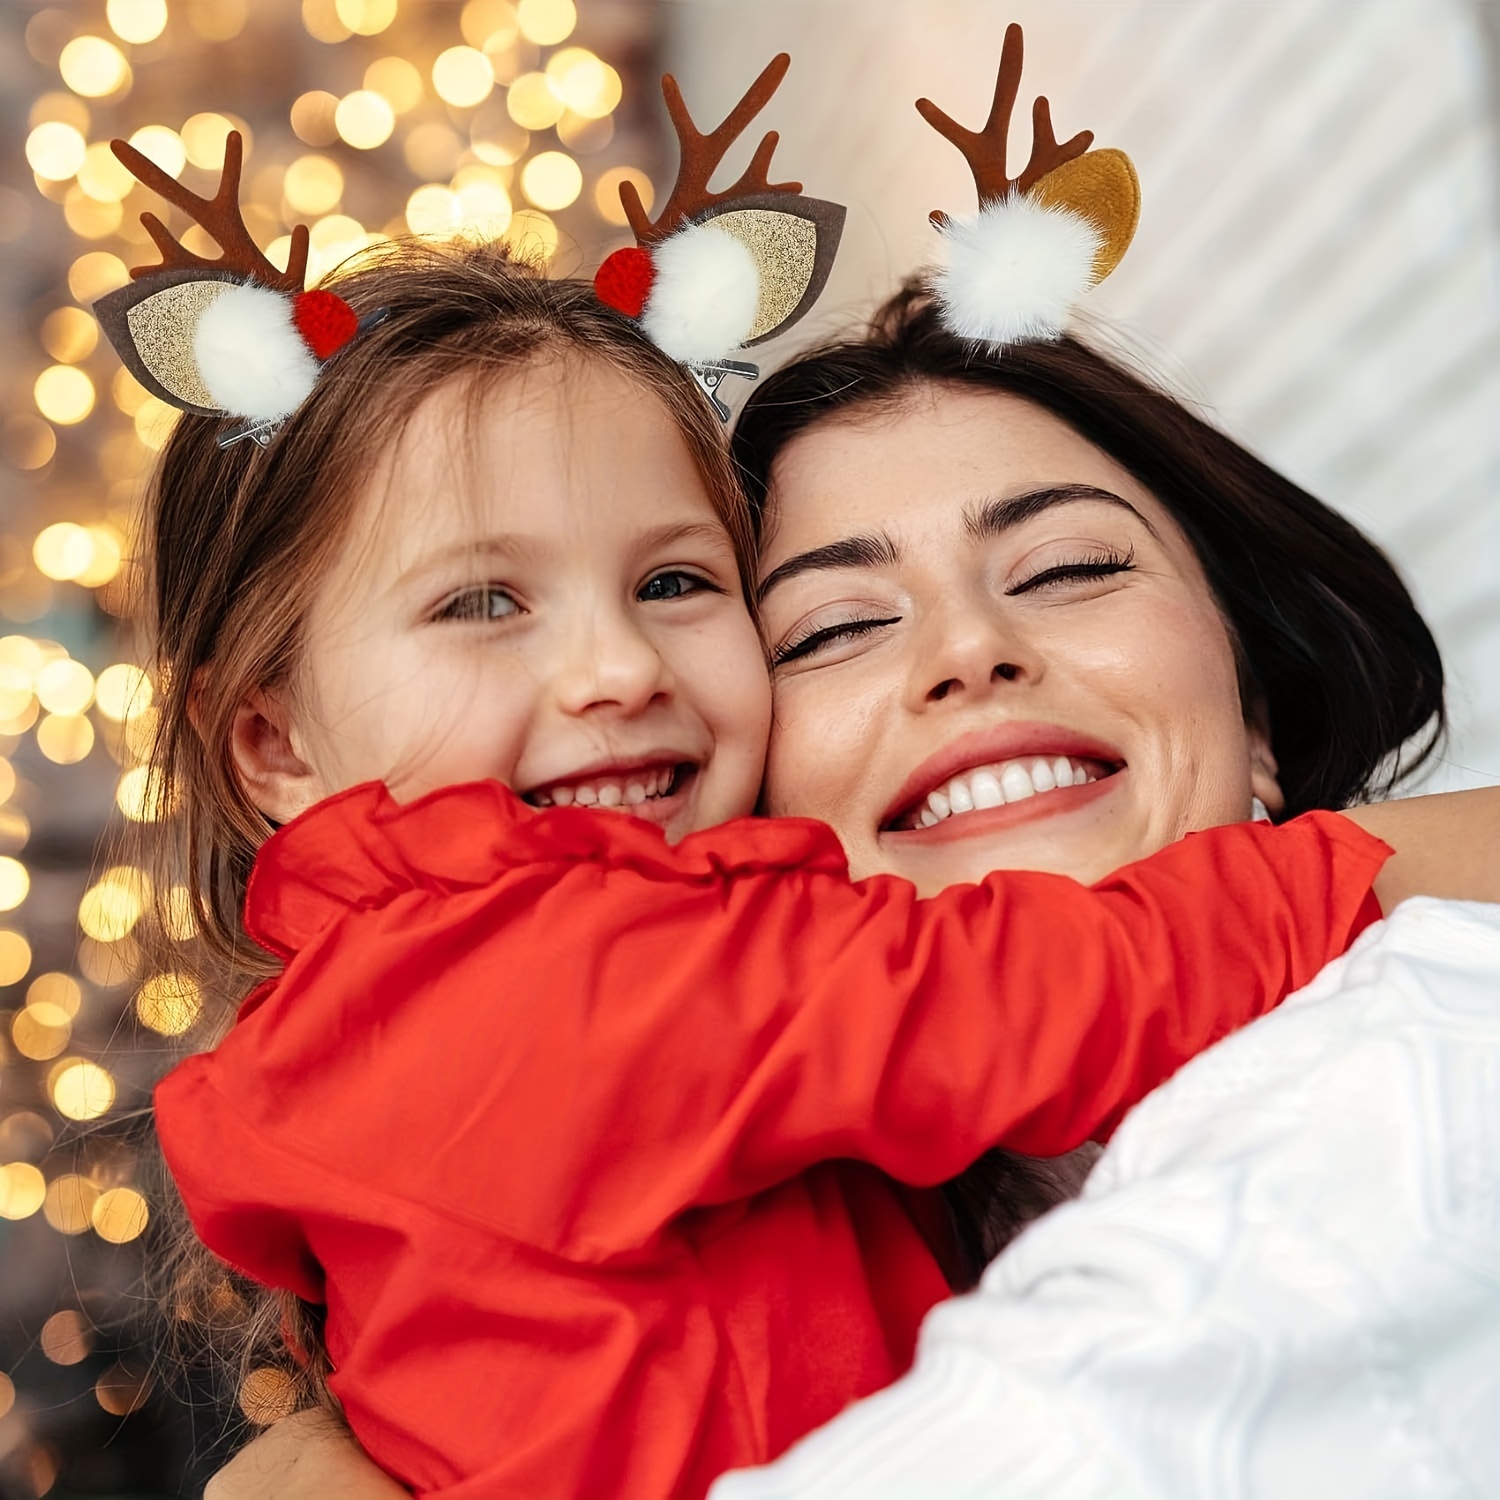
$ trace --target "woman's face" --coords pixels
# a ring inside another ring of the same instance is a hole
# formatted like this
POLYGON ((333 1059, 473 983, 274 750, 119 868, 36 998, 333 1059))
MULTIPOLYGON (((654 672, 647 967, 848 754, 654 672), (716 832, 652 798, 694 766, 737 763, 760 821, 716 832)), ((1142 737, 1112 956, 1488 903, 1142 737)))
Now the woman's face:
POLYGON ((1191 831, 1249 817, 1252 794, 1276 811, 1282 803, 1266 738, 1244 719, 1231 641, 1192 547, 1164 507, 1112 460, 1050 414, 1014 396, 956 386, 926 386, 896 410, 856 412, 806 429, 776 459, 762 572, 763 610, 775 667, 775 714, 764 793, 767 812, 821 818, 840 834, 856 877, 884 870, 910 878, 924 894, 1006 867, 1048 870, 1092 882, 1191 831))

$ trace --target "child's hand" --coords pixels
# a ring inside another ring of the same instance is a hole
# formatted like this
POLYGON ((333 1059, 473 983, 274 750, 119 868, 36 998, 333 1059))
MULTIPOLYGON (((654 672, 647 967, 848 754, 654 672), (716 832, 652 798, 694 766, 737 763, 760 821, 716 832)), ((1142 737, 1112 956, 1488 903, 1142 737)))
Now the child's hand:
POLYGON ((343 1423, 327 1411, 312 1409, 293 1414, 274 1424, 241 1451, 208 1482, 203 1500, 332 1500, 407 1500, 408 1493, 367 1458, 343 1423))
POLYGON ((1396 851, 1377 877, 1372 888, 1386 914, 1402 901, 1417 894, 1452 899, 1500 902, 1500 787, 1403 799, 1351 809, 1344 814, 1368 832, 1390 844, 1396 851))

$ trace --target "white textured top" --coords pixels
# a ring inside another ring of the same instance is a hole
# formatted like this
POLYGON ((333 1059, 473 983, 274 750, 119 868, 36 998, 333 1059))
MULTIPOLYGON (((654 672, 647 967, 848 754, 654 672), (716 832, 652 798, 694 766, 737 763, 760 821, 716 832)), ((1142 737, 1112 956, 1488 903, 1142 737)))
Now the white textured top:
POLYGON ((1500 1497, 1500 907, 1421 900, 1406 903, 1283 1007, 1200 1056, 1129 1115, 1075 1202, 1057 1208, 1022 1234, 988 1270, 979 1291, 936 1307, 926 1320, 914 1371, 806 1439, 775 1465, 721 1479, 710 1500, 1023 1500, 1450 1500, 1500 1497))

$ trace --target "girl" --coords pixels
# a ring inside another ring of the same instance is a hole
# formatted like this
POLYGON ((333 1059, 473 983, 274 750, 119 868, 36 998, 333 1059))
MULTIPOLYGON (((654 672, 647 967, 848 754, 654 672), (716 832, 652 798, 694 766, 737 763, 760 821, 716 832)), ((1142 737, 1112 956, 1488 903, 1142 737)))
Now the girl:
MULTIPOLYGON (((749 529, 713 417, 687 375, 580 286, 540 281, 492 250, 402 250, 339 285, 357 313, 387 312, 328 368, 267 449, 216 446, 214 425, 187 419, 164 450, 149 517, 163 722, 153 771, 179 807, 159 856, 188 882, 201 932, 197 960, 232 994, 259 978, 216 1051, 187 1060, 157 1090, 160 1141, 200 1236, 228 1264, 321 1310, 294 1343, 313 1370, 325 1339, 333 1390, 364 1446, 400 1481, 428 1495, 699 1496, 724 1469, 763 1460, 907 1366, 919 1317, 946 1292, 951 1243, 926 1193, 996 1143, 1052 1155, 1109 1132, 1128 1106, 1205 1045, 1305 982, 1379 911, 1442 863, 1398 858, 1343 815, 1314 814, 1282 829, 1231 825, 1183 842, 1089 890, 1057 876, 1002 873, 922 903, 897 879, 850 884, 837 842, 815 823, 740 821, 755 799, 770 710, 763 658, 748 607, 749 529)), ((1376 830, 1411 828, 1410 809, 1368 809, 1357 820, 1376 830)), ((1103 769, 1082 754, 1070 768, 1082 791, 1103 769)))

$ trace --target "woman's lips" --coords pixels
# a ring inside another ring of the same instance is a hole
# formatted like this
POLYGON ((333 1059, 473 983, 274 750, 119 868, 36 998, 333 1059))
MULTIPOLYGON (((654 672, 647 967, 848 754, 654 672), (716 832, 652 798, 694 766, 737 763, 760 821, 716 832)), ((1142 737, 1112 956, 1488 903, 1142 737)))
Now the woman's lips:
POLYGON ((882 828, 880 838, 896 840, 904 846, 942 844, 990 834, 1051 817, 1081 810, 1116 792, 1128 773, 1123 767, 1066 787, 1058 784, 1052 789, 995 805, 974 807, 925 824, 919 821, 902 820, 902 826, 882 828))
MULTIPOLYGON (((1018 721, 960 735, 914 769, 878 821, 880 832, 916 832, 953 823, 964 823, 1007 807, 1024 808, 1037 801, 1075 806, 1089 786, 1099 786, 1126 768, 1122 754, 1106 742, 1063 726, 1036 721, 1018 721)), ((1064 810, 1059 806, 1033 809, 1036 813, 1064 810)))

